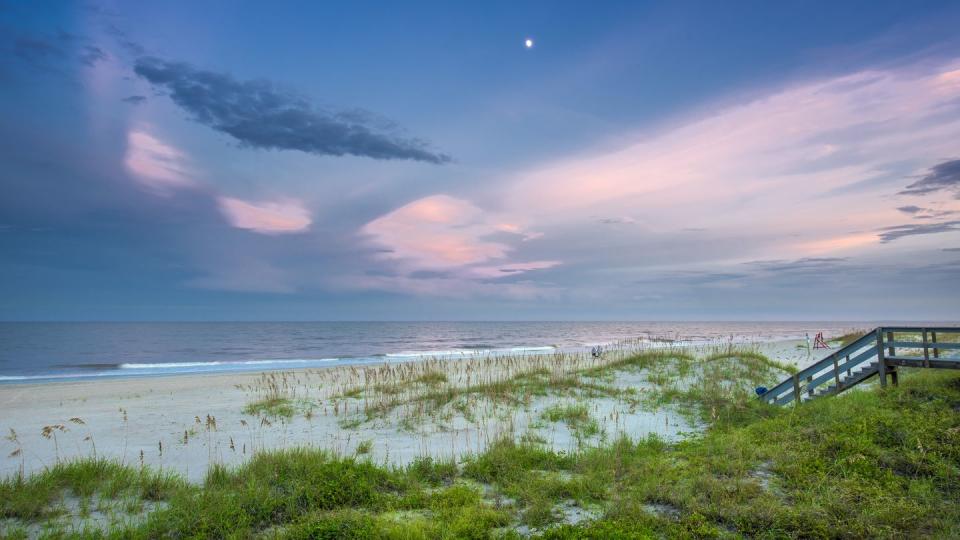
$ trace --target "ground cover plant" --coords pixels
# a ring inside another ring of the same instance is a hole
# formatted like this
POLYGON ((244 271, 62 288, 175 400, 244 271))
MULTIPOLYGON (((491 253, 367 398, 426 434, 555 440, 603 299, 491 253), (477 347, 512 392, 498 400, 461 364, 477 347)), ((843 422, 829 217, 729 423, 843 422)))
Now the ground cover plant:
MULTIPOLYGON (((592 366, 558 378, 554 389, 545 374, 511 376, 505 388, 485 388, 481 391, 523 403, 523 395, 555 391, 565 401, 540 413, 542 423, 587 426, 596 421, 592 401, 608 399, 611 392, 625 392, 642 407, 654 402, 674 404, 703 421, 704 430, 679 441, 619 436, 568 451, 553 449, 528 433, 496 439, 483 452, 457 460, 424 457, 404 466, 377 463, 362 453, 343 456, 326 450, 297 448, 259 453, 239 467, 212 466, 200 485, 132 464, 122 465, 94 458, 59 464, 40 474, 7 478, 0 485, 0 529, 5 537, 236 538, 644 538, 847 538, 960 537, 960 375, 938 370, 904 370, 899 387, 857 389, 836 397, 780 408, 763 404, 752 395, 752 385, 782 376, 784 370, 764 357, 719 350, 697 356, 637 355, 603 366, 592 366), (631 371, 658 382, 633 397, 609 381, 631 371)), ((418 384, 424 397, 450 405, 473 392, 453 389, 453 398, 433 397, 446 383, 435 376, 418 384)))

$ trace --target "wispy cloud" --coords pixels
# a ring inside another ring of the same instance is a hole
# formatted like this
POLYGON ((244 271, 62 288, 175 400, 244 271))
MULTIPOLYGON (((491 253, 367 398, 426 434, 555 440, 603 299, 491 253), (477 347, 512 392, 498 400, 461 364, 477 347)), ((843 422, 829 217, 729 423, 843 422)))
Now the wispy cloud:
POLYGON ((107 59, 108 55, 100 46, 96 45, 85 38, 62 30, 58 31, 52 34, 28 34, 19 36, 13 40, 12 49, 14 56, 24 62, 45 68, 55 67, 57 63, 76 62, 88 67, 94 67, 98 63, 107 59))
POLYGON ((631 225, 636 224, 636 220, 631 217, 607 217, 598 219, 599 223, 607 225, 631 225))
POLYGON ((923 195, 944 190, 948 190, 957 192, 957 197, 960 198, 960 159, 956 159, 943 162, 936 165, 931 168, 928 173, 919 180, 910 184, 900 193, 904 195, 923 195))
POLYGON ((227 219, 234 227, 245 229, 264 234, 278 234, 299 233, 308 230, 312 222, 309 212, 300 201, 289 199, 277 201, 251 202, 231 197, 221 197, 217 199, 221 211, 227 219))
POLYGON ((432 295, 463 295, 471 291, 489 293, 490 284, 480 287, 479 281, 489 282, 510 278, 511 285, 505 288, 509 296, 534 294, 537 285, 516 283, 517 276, 561 265, 559 260, 508 261, 514 248, 510 241, 525 242, 542 236, 497 215, 490 215, 469 201, 445 195, 434 195, 419 199, 390 212, 365 225, 361 231, 378 250, 375 258, 395 264, 396 275, 368 276, 359 281, 374 287, 414 293, 428 292, 432 295), (425 282, 433 282, 435 286, 432 290, 425 282))
POLYGON ((313 154, 334 156, 351 155, 380 159, 408 159, 438 164, 450 161, 448 156, 432 151, 424 141, 399 134, 395 127, 366 111, 354 110, 335 112, 320 109, 304 97, 280 90, 266 80, 239 81, 227 74, 195 68, 190 64, 151 57, 137 59, 135 72, 155 87, 169 92, 172 100, 198 122, 232 137, 242 144, 253 148, 283 150, 295 150, 313 154))
POLYGON ((391 249, 383 257, 402 261, 414 269, 441 269, 458 267, 504 257, 510 249, 507 244, 486 239, 498 230, 497 225, 489 222, 481 209, 465 200, 443 195, 435 195, 411 202, 365 225, 362 230, 375 244, 391 249))
POLYGON ((960 231, 960 221, 955 220, 939 223, 909 224, 886 227, 880 233, 881 242, 886 243, 909 236, 937 234, 949 232, 960 231))
POLYGON ((128 171, 142 184, 157 191, 162 192, 196 185, 186 155, 178 149, 167 143, 143 128, 130 130, 127 135, 127 145, 124 163, 128 171))

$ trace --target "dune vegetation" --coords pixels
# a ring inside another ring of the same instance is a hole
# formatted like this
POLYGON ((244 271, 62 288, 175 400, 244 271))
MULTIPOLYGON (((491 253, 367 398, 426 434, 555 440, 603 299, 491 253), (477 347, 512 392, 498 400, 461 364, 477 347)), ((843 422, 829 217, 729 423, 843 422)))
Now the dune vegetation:
MULTIPOLYGON (((371 459, 367 440, 350 456, 314 447, 260 452, 238 467, 211 466, 203 483, 191 483, 176 475, 94 457, 62 462, 41 472, 0 481, 0 531, 5 537, 154 538, 552 538, 881 538, 960 537, 960 376, 953 373, 904 371, 899 387, 870 388, 780 409, 757 401, 751 388, 782 377, 790 370, 758 354, 732 349, 696 356, 647 352, 555 377, 542 373, 523 373, 495 382, 456 386, 441 372, 418 373, 397 392, 381 387, 358 414, 366 423, 401 407, 415 417, 462 406, 469 414, 472 396, 521 407, 536 393, 564 395, 566 399, 540 411, 534 424, 562 424, 585 440, 573 452, 549 447, 532 429, 493 440, 483 452, 456 459, 425 456, 403 466, 371 459), (632 396, 640 407, 669 402, 704 428, 672 443, 654 435, 635 439, 612 431, 604 437, 590 400, 626 391, 613 382, 627 372, 642 372, 654 385, 632 396)), ((349 399, 364 399, 361 390, 349 399)))

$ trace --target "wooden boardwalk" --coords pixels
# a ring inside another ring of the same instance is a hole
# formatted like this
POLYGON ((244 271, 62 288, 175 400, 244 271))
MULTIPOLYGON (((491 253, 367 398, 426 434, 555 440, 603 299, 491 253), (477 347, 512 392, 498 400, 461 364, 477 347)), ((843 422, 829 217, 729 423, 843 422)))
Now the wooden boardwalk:
POLYGON ((783 405, 840 393, 877 375, 883 388, 888 384, 888 377, 893 385, 897 385, 899 367, 960 369, 960 327, 879 327, 855 341, 802 370, 761 395, 760 399, 772 404, 783 405))

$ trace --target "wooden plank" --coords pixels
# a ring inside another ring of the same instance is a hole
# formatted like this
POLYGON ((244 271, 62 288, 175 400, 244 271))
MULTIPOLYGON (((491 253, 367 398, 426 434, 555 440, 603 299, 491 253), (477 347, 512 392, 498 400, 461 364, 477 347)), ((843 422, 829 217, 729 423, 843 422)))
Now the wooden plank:
POLYGON ((887 356, 896 356, 894 341, 894 332, 888 331, 886 334, 888 346, 887 356))
MULTIPOLYGON (((894 341, 892 345, 898 348, 902 348, 923 349, 923 341, 894 341)), ((955 343, 947 342, 940 342, 936 344, 938 348, 954 350, 960 349, 960 342, 955 343)), ((891 357, 896 355, 887 355, 891 357)), ((892 343, 888 342, 887 345, 892 343)))
POLYGON ((926 327, 923 330, 923 343, 924 363, 924 367, 929 367, 929 356, 928 333, 926 327))
POLYGON ((775 405, 782 406, 787 404, 794 400, 792 393, 782 397, 775 401, 775 405))
MULTIPOLYGON (((924 365, 925 359, 917 357, 891 357, 885 359, 889 364, 898 366, 923 368, 928 366, 924 365)), ((930 368, 945 369, 960 369, 960 359, 953 360, 943 359, 927 359, 930 368)))
MULTIPOLYGON (((900 332, 917 332, 921 327, 883 327, 883 331, 900 332)), ((960 327, 927 327, 929 330, 944 333, 951 333, 960 334, 960 327)))
POLYGON ((878 372, 880 379, 881 387, 886 388, 886 378, 887 372, 883 347, 884 346, 883 339, 883 330, 879 327, 876 331, 877 352, 878 360, 878 372))
POLYGON ((799 380, 799 375, 794 373, 793 378, 794 394, 795 402, 800 405, 801 400, 801 396, 799 380))
MULTIPOLYGON (((837 355, 835 352, 832 356, 833 362, 833 371, 835 383, 838 390, 841 386, 840 375, 839 375, 837 355)), ((849 369, 848 372, 849 374, 849 369)))
POLYGON ((937 333, 934 329, 932 332, 932 342, 934 345, 934 357, 937 358, 939 357, 939 347, 936 346, 937 342, 937 333))

